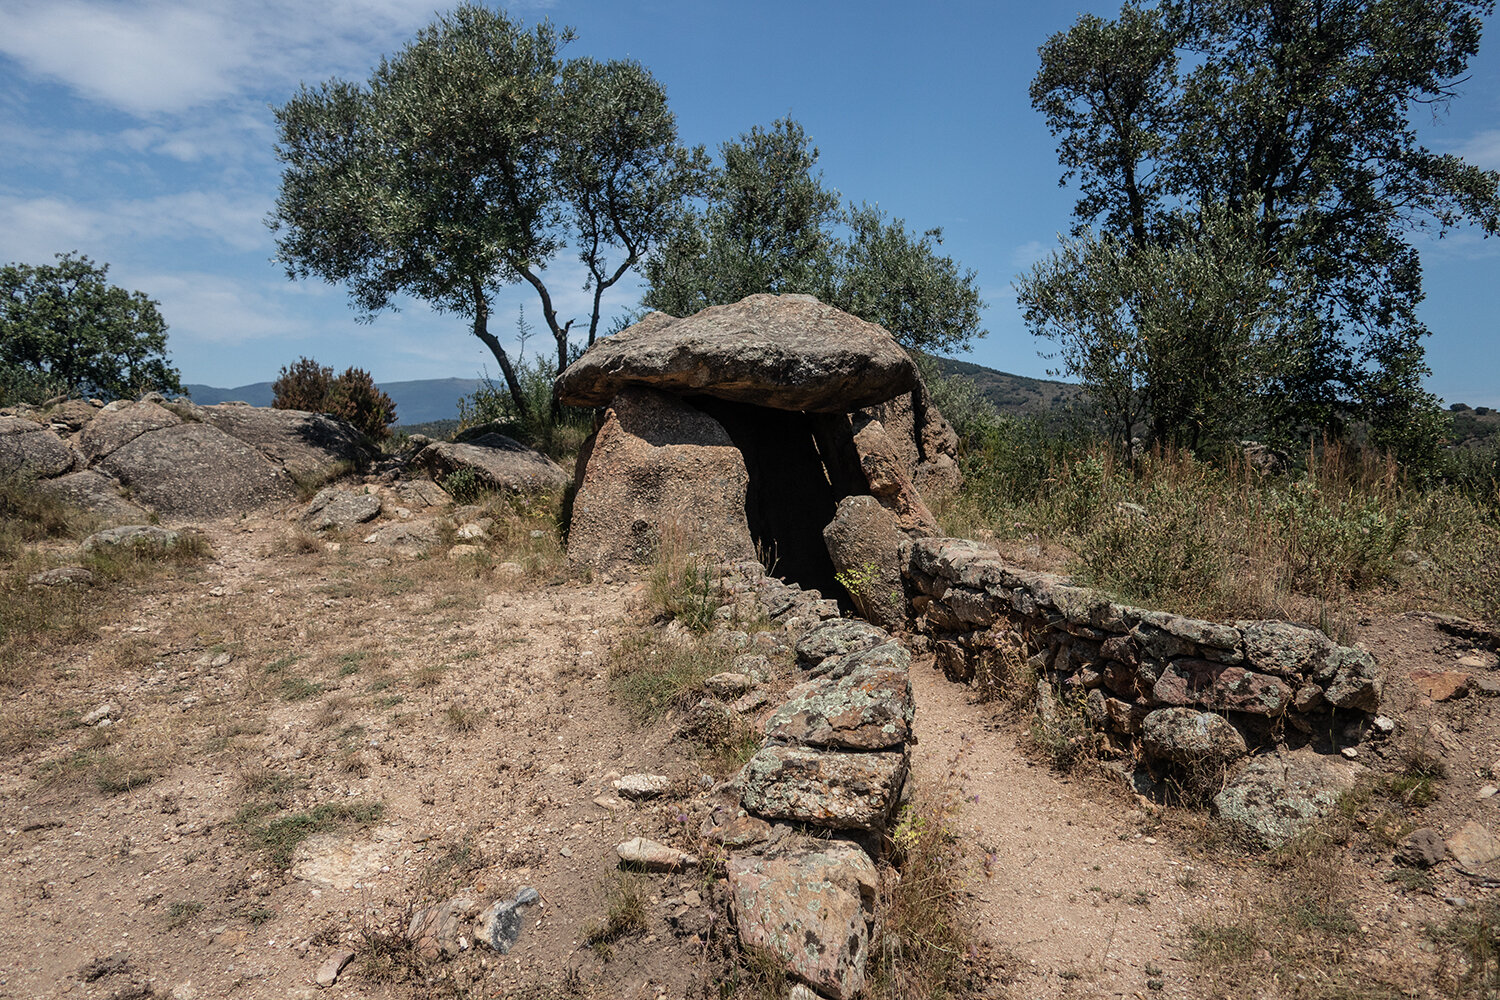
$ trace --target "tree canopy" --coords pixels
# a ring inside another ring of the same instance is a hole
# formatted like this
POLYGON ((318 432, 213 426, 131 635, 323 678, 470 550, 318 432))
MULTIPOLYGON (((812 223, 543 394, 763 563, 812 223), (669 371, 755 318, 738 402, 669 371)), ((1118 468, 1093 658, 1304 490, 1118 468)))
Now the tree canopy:
POLYGON ((681 316, 757 293, 806 293, 884 327, 909 348, 927 351, 966 349, 972 339, 984 336, 976 275, 940 253, 941 231, 935 228, 914 236, 901 219, 889 220, 878 207, 866 204, 841 208, 840 193, 823 187, 821 171, 815 171, 819 154, 800 123, 782 118, 767 128, 757 126, 721 147, 722 163, 711 170, 705 199, 681 213, 670 235, 647 261, 644 306, 681 316))
POLYGON ((528 408, 510 359, 487 323, 494 294, 505 286, 524 281, 537 292, 561 369, 568 361, 574 317, 561 317, 545 268, 569 246, 586 269, 592 300, 587 337, 596 336, 603 294, 657 245, 683 198, 698 190, 702 153, 682 148, 662 87, 637 62, 561 58, 574 33, 543 22, 527 30, 501 12, 468 3, 437 19, 395 56, 383 60, 365 84, 333 80, 302 90, 277 112, 282 188, 270 224, 278 236, 278 256, 293 279, 314 276, 345 287, 367 321, 406 294, 471 320, 473 333, 491 350, 521 411, 528 408))
POLYGON ((166 324, 158 310, 158 303, 142 293, 107 284, 108 267, 74 252, 56 255, 56 265, 9 264, 0 269, 0 384, 6 395, 66 392, 109 398, 132 397, 148 390, 181 392, 179 374, 166 357, 166 324), (17 392, 22 384, 34 391, 17 392))
MULTIPOLYGON (((1111 241, 1127 259, 1151 246, 1168 247, 1205 228, 1183 218, 1208 213, 1236 221, 1235 254, 1252 253, 1286 285, 1304 287, 1297 318, 1274 334, 1276 369, 1265 372, 1262 419, 1284 427, 1335 427, 1347 415, 1367 419, 1377 442, 1411 453, 1430 443, 1435 400, 1422 389, 1424 327, 1415 313, 1422 297, 1420 260, 1411 233, 1471 223, 1488 236, 1500 229, 1499 175, 1420 145, 1412 121, 1413 111, 1442 106, 1457 96, 1469 60, 1478 50, 1483 17, 1494 9, 1488 0, 1167 0, 1151 5, 1131 0, 1114 21, 1087 15, 1045 43, 1030 95, 1057 139, 1063 182, 1078 182, 1077 238, 1111 241)), ((1022 298, 1035 330, 1044 331, 1062 273, 1053 271, 1044 284, 1022 281, 1022 298)), ((1154 422, 1159 433, 1180 440, 1193 436, 1177 417, 1154 422)), ((1180 341, 1204 335, 1203 317, 1183 314, 1180 341)), ((1239 363, 1229 354, 1212 363, 1239 363)))

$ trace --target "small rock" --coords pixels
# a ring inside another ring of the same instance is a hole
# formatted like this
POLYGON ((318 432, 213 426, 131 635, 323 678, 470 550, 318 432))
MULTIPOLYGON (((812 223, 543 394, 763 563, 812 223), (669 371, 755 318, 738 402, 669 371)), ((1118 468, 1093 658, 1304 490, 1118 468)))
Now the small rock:
POLYGON ((95 575, 86 568, 75 566, 65 566, 42 571, 27 577, 27 584, 34 586, 91 586, 95 581, 95 575))
POLYGON ((456 537, 467 540, 488 540, 490 536, 482 525, 475 523, 467 523, 457 528, 456 537))
POLYGON ((519 939, 524 923, 521 912, 523 908, 539 903, 540 895, 535 888, 527 887, 521 889, 513 900, 495 902, 480 915, 476 928, 477 939, 501 954, 507 954, 519 939))
POLYGON ((484 550, 479 546, 471 544, 456 544, 449 549, 447 555, 448 559, 455 561, 459 561, 466 558, 473 558, 481 555, 484 550))
POLYGON ((1381 715, 1374 718, 1372 724, 1375 731, 1383 735, 1389 735, 1395 731, 1396 727, 1395 721, 1387 716, 1381 715))
POLYGON ((1487 828, 1471 819, 1455 834, 1446 841, 1447 850, 1458 864, 1465 869, 1477 869, 1500 858, 1500 844, 1487 828))
POLYGON ((642 837, 637 837, 616 846, 616 851, 620 858, 621 867, 630 867, 652 872, 678 872, 697 866, 697 859, 693 856, 642 837))
POLYGON ((768 694, 762 690, 756 690, 745 694, 730 703, 729 708, 737 714, 744 715, 754 711, 765 705, 769 700, 768 694))
POLYGON ((353 952, 346 949, 340 949, 328 955, 319 967, 315 976, 315 982, 318 987, 326 989, 334 985, 343 970, 353 958, 353 952))
POLYGON ((727 672, 711 676, 704 681, 704 687, 713 694, 724 699, 734 698, 750 690, 753 685, 752 677, 745 673, 733 673, 727 672))
POLYGON ((629 805, 623 798, 615 795, 601 795, 592 800, 594 804, 602 808, 613 811, 625 808, 629 805))
POLYGON ((1469 674, 1456 671, 1436 671, 1425 669, 1417 669, 1410 672, 1410 677, 1414 685, 1420 693, 1433 700, 1439 702, 1461 697, 1467 693, 1471 678, 1469 674))
POLYGON ((1476 799, 1482 800, 1487 799, 1495 795, 1500 790, 1494 785, 1486 785, 1481 787, 1476 793, 1476 799))
POLYGON ((1431 867, 1443 861, 1447 855, 1446 847, 1440 835, 1433 829, 1424 827, 1413 832, 1407 839, 1396 855, 1396 860, 1401 863, 1417 867, 1426 868, 1431 867))
POLYGON ((100 705, 82 717, 81 721, 83 725, 91 726, 107 721, 120 714, 120 707, 111 700, 100 705))
POLYGON ((1356 747, 1345 747, 1340 750, 1341 755, 1347 759, 1353 760, 1358 758, 1359 753, 1356 747))
POLYGON ((233 659, 232 655, 228 652, 221 652, 210 661, 209 666, 213 668, 220 668, 228 665, 233 659))
POLYGON ((668 776, 645 774, 631 774, 622 777, 613 782, 613 786, 624 798, 636 800, 655 798, 666 792, 671 787, 672 781, 668 776))

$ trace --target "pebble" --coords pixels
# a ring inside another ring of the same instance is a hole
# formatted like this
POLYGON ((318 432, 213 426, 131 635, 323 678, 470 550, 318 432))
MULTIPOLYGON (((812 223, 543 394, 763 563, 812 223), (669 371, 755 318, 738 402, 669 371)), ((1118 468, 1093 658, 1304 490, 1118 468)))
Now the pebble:
POLYGON ((1480 800, 1487 799, 1497 794, 1500 790, 1494 785, 1486 785, 1481 787, 1477 792, 1475 797, 1480 800))
POLYGON ((1387 716, 1382 715, 1376 717, 1373 721, 1373 726, 1376 731, 1384 735, 1388 735, 1394 732, 1396 727, 1395 721, 1387 716))
POLYGON ((343 970, 353 958, 353 952, 347 949, 340 949, 327 956, 316 972, 315 983, 321 988, 329 988, 335 983, 343 970))
POLYGON ((1344 747, 1340 752, 1343 757, 1350 760, 1357 759, 1359 755, 1357 748, 1353 747, 1344 747))

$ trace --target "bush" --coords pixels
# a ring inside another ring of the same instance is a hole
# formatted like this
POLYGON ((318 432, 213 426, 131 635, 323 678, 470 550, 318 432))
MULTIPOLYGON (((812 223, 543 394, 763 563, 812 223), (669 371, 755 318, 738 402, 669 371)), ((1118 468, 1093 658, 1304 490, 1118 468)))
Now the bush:
POLYGON ((517 366, 516 375, 529 412, 525 416, 521 414, 507 387, 495 383, 486 372, 481 374, 481 383, 471 396, 461 397, 458 404, 459 426, 461 430, 486 424, 498 424, 507 435, 558 460, 573 456, 592 429, 592 410, 567 407, 553 407, 554 368, 545 357, 537 356, 517 366))
POLYGON ((379 389, 370 374, 362 369, 351 367, 335 378, 331 368, 320 365, 312 359, 303 357, 290 366, 283 366, 273 386, 273 408, 327 413, 350 423, 369 438, 379 441, 390 434, 389 427, 396 419, 395 405, 388 395, 379 389))

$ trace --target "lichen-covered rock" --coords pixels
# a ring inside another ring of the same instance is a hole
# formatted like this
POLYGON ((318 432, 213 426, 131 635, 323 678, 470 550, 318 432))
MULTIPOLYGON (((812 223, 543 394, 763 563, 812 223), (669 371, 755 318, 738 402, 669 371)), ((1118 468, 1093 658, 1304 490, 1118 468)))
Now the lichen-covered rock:
POLYGON ((755 558, 755 548, 745 510, 749 477, 743 457, 719 422, 684 401, 646 389, 628 389, 614 399, 597 434, 579 456, 579 487, 573 506, 568 543, 569 561, 604 569, 648 562, 665 538, 688 550, 714 553, 726 560, 755 558))
MULTIPOLYGON (((1373 713, 1378 711, 1383 691, 1383 679, 1373 657, 1366 651, 1357 647, 1335 647, 1327 656, 1324 670, 1332 669, 1332 679, 1327 681, 1322 695, 1327 702, 1340 709, 1357 710, 1373 713)), ((1324 679, 1320 672, 1319 679, 1324 679)))
POLYGON ((150 525, 123 525, 98 532, 86 538, 80 545, 80 551, 87 553, 117 547, 155 549, 167 549, 177 544, 180 537, 179 532, 150 525))
POLYGON ((104 458, 99 466, 133 491, 137 498, 164 516, 215 517, 247 512, 293 496, 296 488, 288 475, 249 446, 205 423, 183 423, 139 435, 104 458))
POLYGON ((133 402, 125 402, 117 408, 106 407, 83 429, 78 439, 79 448, 86 459, 92 464, 109 455, 144 434, 178 425, 183 422, 179 416, 161 405, 148 399, 133 402))
POLYGON ((742 945, 777 955, 792 976, 812 986, 832 1000, 851 1000, 864 988, 869 930, 878 878, 875 867, 863 851, 849 844, 804 842, 773 857, 737 856, 730 859, 727 875, 731 904, 742 945))
POLYGON ((1266 848, 1278 847, 1310 828, 1316 821, 1334 810, 1340 796, 1353 785, 1354 775, 1351 769, 1308 753, 1274 755, 1253 759, 1236 778, 1212 799, 1221 819, 1248 838, 1266 848))
POLYGON ((857 669, 864 667, 889 667, 908 671, 911 663, 911 654, 901 643, 889 639, 877 645, 845 654, 827 657, 808 670, 809 676, 837 679, 857 669))
POLYGON ((1284 676, 1295 676, 1321 664, 1336 645, 1321 632, 1281 621, 1268 620, 1264 621, 1240 621, 1235 623, 1243 635, 1246 656, 1252 666, 1259 670, 1284 676))
POLYGON ((908 670, 889 667, 861 667, 836 679, 815 680, 793 687, 783 705, 766 721, 766 738, 812 746, 862 750, 879 750, 900 746, 910 738, 914 706, 908 670))
POLYGON ((114 520, 143 521, 149 517, 150 512, 124 496, 120 484, 110 477, 94 469, 84 469, 37 483, 38 489, 52 494, 70 503, 114 520))
POLYGON ((1153 710, 1142 723, 1142 744, 1149 756, 1181 765, 1209 764, 1222 767, 1235 761, 1247 754, 1247 745, 1241 733, 1220 715, 1181 707, 1153 710))
POLYGON ((367 445, 358 429, 348 422, 327 414, 226 403, 200 408, 196 411, 200 418, 253 447, 268 459, 296 475, 313 475, 325 472, 342 462, 357 462, 373 453, 374 449, 367 445))
POLYGON ((762 816, 796 821, 836 829, 882 829, 896 805, 908 768, 906 753, 848 753, 769 745, 757 753, 739 773, 744 807, 762 816))
POLYGON ((379 497, 362 491, 329 487, 319 491, 309 503, 302 516, 303 523, 315 531, 349 528, 371 520, 380 514, 382 504, 379 497))
POLYGON ((913 388, 916 370, 908 355, 885 330, 806 295, 756 294, 732 304, 711 307, 683 320, 655 312, 618 334, 598 340, 558 378, 556 392, 562 403, 575 406, 605 406, 626 387, 646 387, 684 395, 701 394, 775 409, 812 412, 844 412, 888 400, 913 388))
POLYGON ((548 457, 501 434, 491 433, 464 443, 435 442, 422 449, 412 461, 415 467, 424 470, 435 479, 441 479, 462 471, 475 476, 483 487, 509 493, 530 494, 560 490, 567 486, 570 476, 548 457))
POLYGON ((907 604, 899 563, 899 544, 901 533, 895 517, 874 496, 854 495, 840 500, 833 520, 823 529, 824 541, 840 580, 845 586, 859 613, 867 620, 885 629, 905 628, 907 620, 907 604))
POLYGON ((795 649, 799 663, 813 667, 829 657, 839 656, 880 645, 889 641, 889 634, 875 625, 856 619, 832 619, 814 628, 797 641, 795 649))
POLYGON ((1279 678, 1211 661, 1183 658, 1172 661, 1162 672, 1152 688, 1154 700, 1165 705, 1195 705, 1207 708, 1236 711, 1267 716, 1279 716, 1290 704, 1294 691, 1279 678))
POLYGON ((77 459, 75 453, 49 427, 21 417, 0 416, 0 475, 22 474, 37 478, 53 477, 71 471, 77 459))

